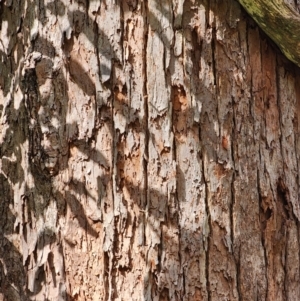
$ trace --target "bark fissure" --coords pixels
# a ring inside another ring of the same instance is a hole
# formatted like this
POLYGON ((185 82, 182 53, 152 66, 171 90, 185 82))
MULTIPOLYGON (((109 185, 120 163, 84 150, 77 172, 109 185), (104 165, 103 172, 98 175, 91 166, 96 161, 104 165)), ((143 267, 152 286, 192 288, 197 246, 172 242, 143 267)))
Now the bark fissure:
MULTIPOLYGON (((235 228, 234 218, 235 202, 235 189, 234 184, 235 186, 236 170, 235 166, 234 149, 234 145, 235 144, 231 143, 231 158, 233 166, 233 172, 231 180, 231 194, 230 215, 230 224, 231 236, 232 252, 235 260, 236 270, 236 282, 237 290, 238 294, 237 299, 240 300, 241 293, 240 292, 240 288, 239 273, 240 275, 239 266, 240 263, 239 256, 236 256, 235 251, 236 245, 234 236, 235 228)), ((233 97, 231 98, 232 106, 232 116, 233 126, 231 134, 231 138, 233 142, 235 139, 236 120, 235 119, 235 102, 233 97)))
POLYGON ((210 301, 212 300, 211 296, 210 273, 210 249, 211 241, 210 237, 211 229, 211 219, 209 210, 208 193, 208 185, 207 180, 205 174, 206 171, 205 160, 206 159, 202 158, 202 163, 203 177, 205 185, 205 195, 204 197, 205 201, 205 205, 206 215, 208 227, 208 236, 206 237, 207 243, 207 249, 204 251, 206 252, 205 265, 206 287, 207 293, 207 300, 210 301))
POLYGON ((299 168, 298 83, 299 70, 285 60, 233 0, 217 1, 99 1, 15 1, 0 2, 0 112, 0 154, 0 211, 3 215, 0 228, 0 300, 133 300, 182 301, 199 300, 299 300, 300 256, 299 245, 299 168))
MULTIPOLYGON (((267 216, 267 220, 270 216, 268 210, 267 212, 263 212, 263 208, 262 193, 260 186, 260 183, 259 170, 257 170, 257 185, 259 200, 259 210, 260 212, 259 217, 259 221, 261 226, 262 232, 260 236, 261 236, 261 243, 263 250, 264 260, 266 267, 266 271, 268 267, 268 261, 267 250, 265 242, 265 234, 266 224, 265 226, 266 220, 262 220, 262 217, 267 216)), ((265 300, 267 300, 268 290, 268 279, 266 276, 266 283, 265 300)))
POLYGON ((143 97, 144 102, 145 118, 145 128, 146 126, 145 135, 145 152, 144 156, 145 172, 145 192, 144 190, 145 197, 145 201, 143 211, 144 209, 144 222, 143 226, 144 236, 144 246, 146 246, 146 230, 148 214, 149 200, 148 174, 149 149, 149 141, 150 137, 149 130, 149 115, 148 96, 147 81, 148 83, 147 76, 147 49, 149 30, 148 16, 149 12, 148 5, 148 0, 144 0, 144 9, 143 13, 144 17, 144 28, 143 30, 144 42, 146 46, 143 53, 144 71, 143 78, 144 76, 143 97))

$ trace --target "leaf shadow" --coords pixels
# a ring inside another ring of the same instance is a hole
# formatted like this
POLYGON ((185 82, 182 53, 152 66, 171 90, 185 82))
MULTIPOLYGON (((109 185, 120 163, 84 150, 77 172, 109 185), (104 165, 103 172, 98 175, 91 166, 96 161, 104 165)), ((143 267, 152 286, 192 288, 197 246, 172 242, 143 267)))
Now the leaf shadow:
MULTIPOLYGON (((98 234, 91 225, 99 220, 92 220, 86 215, 84 207, 80 200, 82 196, 89 195, 102 211, 104 206, 90 194, 83 181, 73 179, 66 185, 69 189, 62 194, 58 191, 52 192, 51 188, 53 176, 41 165, 49 158, 48 154, 37 148, 43 140, 43 134, 40 125, 32 127, 30 122, 31 118, 38 122, 38 113, 35 109, 36 104, 40 102, 33 95, 39 95, 36 71, 35 68, 30 68, 23 79, 23 94, 27 95, 26 104, 22 104, 19 109, 14 109, 13 104, 6 105, 3 109, 5 115, 19 117, 18 122, 11 117, 8 121, 9 127, 4 137, 6 141, 11 139, 12 148, 1 148, 1 156, 11 157, 14 153, 18 161, 21 161, 20 147, 26 140, 27 136, 34 138, 29 144, 29 163, 35 185, 35 193, 43 193, 43 188, 47 185, 47 199, 43 205, 46 209, 51 197, 61 200, 60 212, 62 215, 68 206, 74 218, 78 221, 78 225, 93 237, 98 237, 98 234), (22 132, 21 138, 15 135, 17 128, 22 132)), ((64 50, 66 55, 65 66, 76 85, 88 96, 95 96, 96 92, 94 81, 82 64, 69 56, 73 48, 74 36, 82 32, 86 35, 91 42, 95 42, 95 34, 101 36, 103 47, 110 50, 102 52, 98 47, 97 51, 108 60, 117 60, 117 55, 110 44, 109 36, 97 29, 93 35, 81 24, 94 24, 95 20, 90 19, 85 12, 77 11, 74 27, 74 33, 69 40, 65 39, 64 50)), ((168 196, 157 189, 150 187, 144 189, 132 183, 126 179, 122 179, 119 172, 118 176, 122 187, 128 190, 133 203, 139 206, 141 211, 145 211, 147 206, 151 206, 155 203, 160 203, 160 206, 168 206, 168 196), (146 199, 144 203, 140 198, 146 199)), ((165 220, 169 221, 167 227, 178 227, 179 214, 166 210, 168 216, 160 216, 165 209, 153 206, 149 211, 149 215, 160 221, 152 224, 148 219, 147 224, 158 237, 165 235, 162 231, 165 220)), ((75 133, 70 139, 68 149, 73 142, 87 156, 87 160, 93 160, 106 169, 110 164, 102 153, 91 148, 88 142, 77 138, 75 133)), ((136 116, 136 111, 131 106, 120 103, 117 96, 117 91, 112 91, 113 103, 122 110, 121 114, 126 118, 126 128, 130 123, 137 122, 142 125, 145 121, 136 116)), ((38 37, 33 46, 35 51, 40 51, 44 60, 53 60, 56 54, 51 41, 38 37)), ((7 278, 5 283, 10 281, 10 285, 18 284, 23 296, 38 294, 42 289, 42 282, 46 279, 40 268, 33 277, 37 279, 33 294, 23 291, 24 283, 13 279, 13 275, 7 278)), ((166 48, 172 47, 168 37, 164 32, 165 28, 161 26, 160 20, 153 13, 149 12, 149 26, 156 32, 166 48)), ((9 163, 6 175, 13 184, 17 184, 16 178, 20 183, 24 181, 25 172, 20 165, 16 168, 14 164, 9 163)), ((48 237, 46 232, 50 230, 44 228, 45 233, 41 233, 36 248, 40 250, 52 244, 54 240, 59 239, 54 232, 48 237)), ((61 1, 54 1, 46 6, 52 13, 57 12, 62 15, 68 10, 61 1)), ((153 277, 157 277, 156 273, 162 269, 162 254, 160 253, 158 260, 153 267, 154 272, 148 272, 153 277)), ((65 133, 77 126, 76 122, 72 123, 66 123, 66 111, 63 111, 60 118, 65 122, 65 133)), ((99 71, 110 77, 108 85, 112 83, 111 74, 112 70, 99 62, 99 71)), ((68 162, 64 161, 65 154, 59 154, 59 159, 63 162, 54 173, 57 174, 65 169, 68 162)), ((98 177, 98 191, 105 189, 107 179, 98 177)), ((182 236, 194 237, 195 233, 183 228, 180 232, 182 236)), ((8 249, 18 251, 4 236, 1 240, 6 242, 8 249)), ((126 224, 131 218, 133 223, 139 223, 135 218, 128 216, 122 222, 126 224)), ((26 268, 20 264, 23 280, 26 279, 26 268)), ((165 9, 157 2, 163 15, 170 13, 165 9)), ((116 129, 112 129, 111 136, 119 139, 121 134, 117 137, 115 133, 116 129)), ((66 239, 70 246, 75 247, 76 243, 66 239)), ((15 229, 7 229, 7 234, 15 233, 15 229)), ((123 156, 125 150, 120 149, 122 160, 127 160, 123 156)), ((68 14, 70 24, 74 21, 73 16, 68 14)), ((64 84, 67 90, 67 78, 63 76, 64 84)), ((54 285, 58 285, 52 269, 54 285)), ((22 254, 18 253, 18 261, 22 261, 22 254)), ((11 86, 11 80, 7 79, 6 86, 11 86)), ((71 100, 66 96, 63 102, 67 103, 71 100)), ((49 263, 53 262, 52 256, 49 252, 49 263)), ((174 203, 178 202, 176 196, 172 196, 174 203)), ((4 54, 4 58, 8 61, 9 55, 4 54)), ((9 211, 9 207, 5 207, 3 211, 9 211)), ((13 206, 13 197, 9 202, 13 206)), ((31 191, 26 191, 31 198, 31 191)), ((8 263, 8 259, 4 258, 5 264, 8 263)), ((181 187, 185 189, 184 184, 180 183, 181 187)), ((160 244, 157 248, 161 250, 162 246, 160 244)), ((16 66, 21 61, 15 61, 16 66)), ((175 240, 172 244, 179 244, 175 240)), ((154 263, 147 262, 149 266, 154 263)), ((185 178, 181 175, 181 181, 185 178)), ((42 215, 42 209, 38 213, 42 215)), ((134 2, 131 7, 135 7, 134 2)), ((53 74, 54 79, 57 74, 53 74)), ((14 47, 10 44, 9 48, 14 47)), ((70 300, 74 297, 69 296, 70 300)))

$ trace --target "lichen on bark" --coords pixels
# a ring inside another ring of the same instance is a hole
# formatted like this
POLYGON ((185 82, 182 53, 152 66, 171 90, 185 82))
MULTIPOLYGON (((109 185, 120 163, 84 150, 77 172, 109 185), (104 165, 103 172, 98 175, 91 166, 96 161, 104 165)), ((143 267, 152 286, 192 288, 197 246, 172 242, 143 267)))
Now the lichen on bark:
POLYGON ((267 0, 238 0, 239 2, 270 38, 276 43, 287 58, 299 66, 300 66, 300 16, 295 6, 283 0, 277 0, 273 1, 267 0))

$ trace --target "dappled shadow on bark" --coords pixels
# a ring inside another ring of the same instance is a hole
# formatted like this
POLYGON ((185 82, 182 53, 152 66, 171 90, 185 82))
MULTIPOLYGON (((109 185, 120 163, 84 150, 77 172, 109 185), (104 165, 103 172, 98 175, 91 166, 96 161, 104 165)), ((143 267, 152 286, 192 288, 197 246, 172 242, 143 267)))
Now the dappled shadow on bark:
POLYGON ((0 187, 2 196, 1 199, 1 217, 0 224, 1 228, 0 235, 0 252, 1 256, 0 261, 0 290, 8 300, 17 300, 21 296, 21 300, 25 300, 24 287, 25 287, 26 273, 22 263, 22 255, 19 250, 18 245, 14 245, 17 241, 5 238, 14 232, 15 215, 11 212, 10 205, 10 199, 12 195, 12 190, 7 178, 5 178, 1 173, 0 178, 0 187))
MULTIPOLYGON (((181 264, 184 264, 184 259, 196 254, 198 249, 203 251, 207 233, 203 233, 201 227, 196 230, 178 226, 180 215, 180 206, 178 197, 175 191, 162 191, 158 188, 153 188, 155 183, 147 183, 148 187, 141 188, 138 184, 130 181, 134 175, 127 176, 124 165, 127 159, 133 160, 131 152, 126 154, 125 146, 121 141, 126 138, 130 123, 136 114, 129 104, 124 105, 127 90, 116 87, 113 92, 113 115, 117 112, 125 118, 125 133, 121 133, 116 129, 112 128, 110 134, 114 141, 111 152, 117 152, 115 156, 116 166, 111 167, 116 170, 116 179, 111 179, 120 190, 120 201, 117 215, 113 224, 113 247, 109 250, 105 250, 106 261, 111 261, 104 272, 106 284, 111 287, 106 287, 107 298, 116 284, 114 279, 120 273, 126 276, 132 269, 133 255, 122 248, 121 241, 126 236, 126 232, 129 225, 136 229, 143 223, 146 228, 142 244, 148 246, 150 254, 146 260, 148 281, 145 285, 144 295, 149 299, 153 296, 161 296, 161 300, 168 299, 170 295, 179 299, 183 297, 184 291, 181 274, 188 274, 187 267, 182 268, 178 266, 178 254, 184 252, 181 264), (173 280, 180 279, 178 285, 168 289, 167 280, 161 276, 166 268, 171 270, 174 264, 173 280), (128 212, 131 206, 143 211, 146 216, 137 218, 133 212, 128 212), (194 245, 184 245, 184 250, 180 250, 180 238, 184 241, 193 241, 194 245), (129 259, 120 265, 114 253, 129 259), (171 255, 165 253, 170 250, 171 255)), ((64 154, 71 152, 72 143, 81 152, 83 161, 93 160, 93 157, 98 157, 98 163, 109 169, 109 164, 101 153, 91 149, 91 145, 78 138, 78 123, 67 122, 66 111, 63 111, 60 117, 65 125, 64 133, 68 138, 68 146, 59 153, 45 151, 41 145, 48 133, 42 133, 41 125, 31 126, 29 119, 38 120, 38 86, 42 84, 37 78, 36 69, 42 59, 47 66, 47 60, 54 59, 55 51, 50 42, 39 36, 34 43, 34 49, 42 55, 25 74, 23 94, 27 95, 27 108, 21 108, 29 113, 25 125, 28 129, 28 136, 33 137, 29 147, 30 155, 30 169, 34 178, 35 190, 34 194, 45 195, 45 190, 49 191, 43 204, 39 204, 42 208, 31 208, 34 213, 42 215, 52 196, 57 201, 60 214, 69 208, 71 212, 69 217, 70 221, 74 220, 73 228, 79 227, 85 230, 90 236, 97 238, 98 234, 93 227, 93 222, 99 222, 98 219, 90 221, 86 214, 81 200, 89 194, 88 190, 85 186, 85 179, 69 179, 66 185, 67 191, 52 191, 52 178, 67 168, 68 164, 64 154)), ((92 24, 95 20, 89 20, 86 14, 81 11, 75 12, 73 17, 69 16, 69 23, 74 22, 74 36, 64 40, 65 66, 70 75, 70 79, 88 96, 95 96, 95 87, 91 77, 80 61, 72 56, 75 36, 83 32, 93 44, 95 40, 85 28, 85 24, 92 24)), ((183 87, 174 85, 170 98, 174 99, 174 123, 176 140, 184 139, 188 131, 186 123, 193 120, 193 109, 188 107, 183 101, 186 96, 183 87)), ((151 28, 162 42, 164 47, 168 50, 173 42, 165 32, 170 24, 161 25, 160 21, 153 12, 149 11, 147 17, 151 28)), ((106 60, 117 60, 117 55, 110 44, 110 38, 98 29, 97 34, 103 39, 97 49, 106 60)), ((33 295, 39 293, 45 281, 44 271, 42 267, 36 270, 34 275, 35 283, 33 295)), ((183 171, 179 167, 176 171, 179 175, 177 184, 183 199, 186 193, 184 182, 185 177, 183 171)), ((100 61, 99 71, 105 79, 110 77, 113 71, 112 66, 104 64, 100 61)), ((71 235, 65 234, 65 240, 73 250, 80 242, 71 230, 71 235)), ((137 118, 137 122, 131 126, 138 133, 149 130, 143 126, 149 121, 137 118)), ((58 0, 55 8, 52 2, 50 8, 62 15, 68 9, 58 0)), ((164 17, 171 20, 171 10, 165 10, 161 4, 157 2, 158 9, 164 17)), ((98 191, 105 189, 106 179, 98 178, 98 191)), ((99 200, 93 200, 101 210, 102 215, 106 214, 106 204, 98 204, 99 200)), ((41 250, 51 243, 39 240, 36 247, 41 250)), ((161 153, 173 156, 169 147, 161 147, 161 153)), ((149 138, 154 146, 159 144, 159 139, 153 135, 149 138)), ((144 173, 147 173, 147 157, 139 160, 143 163, 144 173)), ((66 90, 68 89, 67 79, 61 74, 61 79, 66 90)), ((66 94, 61 106, 65 105, 71 101, 66 94)), ((25 135, 23 140, 15 139, 14 143, 25 143, 25 135)), ((76 300, 78 294, 74 293, 69 300, 76 300)), ((54 259, 49 255, 47 261, 50 265, 54 259)), ((54 285, 58 285, 55 281, 54 273, 51 269, 54 285)), ((29 191, 25 191, 29 198, 33 197, 29 191)), ((56 74, 54 72, 51 76, 54 83, 56 74)), ((112 298, 119 296, 116 289, 112 298)), ((92 136, 86 140, 96 139, 92 136)), ((210 120, 206 124, 210 128, 210 120)), ((205 257, 199 259, 205 261, 205 257)), ((7 153, 8 158, 11 154, 7 153)))
MULTIPOLYGON (((4 107, 5 115, 11 116, 16 115, 20 119, 21 114, 25 114, 23 135, 21 140, 15 133, 16 124, 12 126, 12 119, 8 122, 10 126, 4 136, 4 142, 14 135, 12 142, 13 147, 18 144, 17 148, 27 142, 27 136, 32 138, 29 142, 29 169, 33 179, 34 187, 28 187, 22 192, 31 205, 26 205, 27 215, 36 214, 36 219, 43 215, 53 195, 60 201, 57 206, 62 214, 66 207, 70 208, 74 219, 78 219, 79 225, 91 236, 98 237, 97 232, 91 227, 84 211, 84 207, 79 200, 88 193, 84 183, 75 179, 67 184, 69 190, 62 194, 57 191, 53 192, 51 187, 53 176, 59 174, 67 163, 63 161, 62 154, 54 154, 44 149, 43 144, 52 131, 44 133, 40 124, 29 124, 32 120, 38 123, 40 116, 39 109, 45 106, 40 99, 38 87, 46 82, 49 77, 55 84, 55 78, 60 71, 56 71, 52 74, 37 74, 37 72, 44 72, 43 68, 47 68, 47 64, 53 65, 51 61, 56 54, 51 42, 39 37, 34 41, 34 50, 40 52, 42 56, 34 58, 30 63, 33 65, 24 71, 21 87, 23 93, 26 97, 26 107, 22 106, 14 111, 13 106, 4 107), (39 195, 44 196, 40 199, 33 199, 39 195), (8 114, 8 110, 13 110, 12 114, 8 114), (52 164, 52 159, 59 161, 52 164)), ((89 75, 80 63, 72 58, 69 54, 72 49, 72 36, 69 41, 65 40, 64 49, 67 55, 66 68, 70 72, 71 78, 86 95, 91 96, 95 95, 95 87, 89 75)), ((108 164, 102 154, 92 150, 88 144, 78 141, 76 123, 66 123, 66 131, 70 140, 83 154, 87 156, 86 161, 95 156, 106 169, 108 164)), ((8 166, 6 175, 13 184, 24 182, 25 172, 20 164, 17 174, 13 168, 14 164, 10 159, 15 154, 17 162, 21 162, 22 156, 15 148, 2 149, 2 153, 9 159, 3 157, 3 166, 8 166)), ((132 185, 122 181, 121 187, 135 191, 132 200, 141 210, 145 210, 145 203, 141 203, 139 199, 135 199, 135 195, 143 195, 146 200, 147 193, 158 200, 167 198, 159 191, 151 188, 147 191, 139 188, 136 184, 132 185)), ((33 296, 41 291, 45 280, 43 266, 36 269, 32 277, 35 281, 34 286, 28 296, 33 296)), ((44 239, 46 234, 40 233, 36 245, 37 249, 41 250, 51 244, 57 239, 56 234, 52 233, 51 239, 44 239)), ((128 112, 120 103, 121 115, 134 119, 135 111, 128 106, 128 112)), ((131 223, 135 222, 135 217, 126 216, 122 223, 131 223)), ((98 190, 106 189, 103 185, 107 180, 98 179, 98 190)), ((77 17, 84 24, 86 16, 82 12, 78 12, 77 17)), ((79 34, 82 30, 79 20, 75 27, 75 34, 79 34)), ((22 223, 17 227, 24 227, 23 237, 29 237, 27 229, 22 223)), ((58 2, 56 8, 62 12, 67 8, 61 7, 62 3, 58 2)), ((100 66, 100 68, 106 75, 110 75, 111 71, 100 66)), ((103 44, 110 44, 104 33, 100 33, 104 38, 103 44)), ((53 258, 50 252, 47 261, 51 265, 53 258)), ((58 285, 55 281, 54 273, 51 269, 54 286, 58 285)), ((68 103, 69 99, 66 97, 61 105, 68 103)), ((60 118, 66 120, 65 110, 60 118)), ((153 231, 160 231, 160 227, 155 226, 153 231)), ((116 272, 112 271, 106 277, 111 277, 116 272)), ((110 50, 108 55, 109 59, 113 59, 110 50)), ((7 88, 12 84, 6 81, 7 88)), ((152 208, 154 216, 156 208, 152 208)), ((104 212, 107 205, 103 204, 104 212)), ((117 100, 118 96, 115 91, 115 97, 117 100)), ((118 110, 117 103, 114 110, 118 110)), ((63 149, 61 153, 69 151, 63 149)), ((156 262, 152 269, 156 269, 156 262)), ((10 199, 11 206, 14 200, 10 199)), ((72 248, 76 245, 71 242, 72 248)), ((33 248, 30 252, 36 253, 33 248)), ((15 233, 11 228, 10 233, 15 233)), ((141 119, 139 123, 145 123, 141 119)), ((92 222, 98 222, 97 218, 92 222)), ((117 176, 122 178, 121 173, 117 176)), ((151 222, 148 227, 152 228, 151 222)), ((99 200, 94 200, 97 204, 99 200)), ((145 222, 141 219, 140 223, 145 222)), ((128 268, 123 267, 124 271, 128 268)), ((155 22, 157 27, 159 23, 155 22)), ((67 89, 67 83, 64 88, 67 89)), ((118 139, 124 136, 120 135, 118 139)), ((102 55, 106 55, 105 51, 102 55)))
MULTIPOLYGON (((184 62, 185 73, 190 75, 190 82, 174 81, 171 76, 176 69, 177 59, 172 54, 165 76, 166 89, 170 88, 168 109, 162 113, 151 103, 145 103, 146 112, 143 116, 131 105, 130 88, 118 78, 116 68, 122 68, 122 59, 111 43, 111 37, 99 29, 100 3, 93 19, 88 16, 88 6, 80 1, 74 1, 83 6, 83 10, 70 12, 60 0, 42 6, 54 15, 63 16, 67 14, 73 33, 64 32, 63 45, 64 58, 59 66, 55 66, 55 57, 59 55, 50 41, 38 35, 32 42, 32 48, 38 55, 27 62, 32 65, 20 71, 15 79, 19 82, 23 96, 17 109, 17 100, 12 97, 1 109, 8 125, 3 134, 1 178, 2 194, 10 196, 0 207, 12 224, 0 224, 5 233, 0 238, 2 251, 6 252, 0 267, 2 292, 8 300, 14 300, 14 287, 18 287, 17 294, 24 300, 38 296, 47 285, 45 270, 56 288, 61 286, 61 299, 78 300, 87 298, 80 289, 80 280, 75 288, 68 282, 67 297, 63 285, 67 278, 77 277, 77 267, 87 265, 86 257, 91 258, 90 254, 78 255, 75 250, 82 250, 84 232, 88 238, 83 242, 98 241, 98 254, 103 253, 102 270, 97 276, 105 293, 105 299, 120 297, 116 280, 119 276, 124 281, 135 268, 135 256, 132 247, 140 230, 138 247, 144 251, 145 269, 141 273, 144 277, 144 291, 140 293, 147 300, 180 300, 184 298, 209 298, 211 276, 217 274, 225 282, 235 287, 237 282, 232 273, 222 269, 223 261, 217 267, 211 264, 209 256, 221 253, 226 264, 236 268, 232 253, 233 236, 224 225, 217 225, 217 221, 210 220, 210 215, 219 209, 222 197, 218 190, 208 204, 208 187, 213 180, 207 178, 209 162, 225 162, 230 146, 226 136, 222 137, 222 147, 217 155, 216 148, 220 143, 216 127, 219 116, 218 100, 215 93, 218 78, 214 55, 217 39, 214 27, 211 31, 213 43, 206 43, 200 35, 201 28, 190 25, 196 7, 189 1, 185 2, 186 15, 177 14, 174 20, 170 8, 157 1, 152 2, 146 11, 147 26, 163 45, 165 63, 169 51, 175 49, 174 38, 167 33, 171 26, 184 32, 193 48, 188 53, 190 60, 184 62), (47 226, 41 227, 35 245, 29 247, 25 256, 7 237, 21 234, 28 245, 37 222, 40 218, 45 223, 52 218, 51 212, 47 215, 50 206, 58 215, 52 225, 58 226, 60 218, 66 217, 65 229, 56 230, 47 226), (96 63, 103 86, 96 88, 94 79, 85 63, 77 38, 83 33, 93 45, 97 57, 96 63), (70 98, 68 92, 73 87, 77 87, 86 101, 85 107, 92 117, 83 116, 92 124, 93 130, 83 129, 78 119, 83 118, 80 111, 74 120, 68 120, 67 106, 75 105, 71 108, 77 111, 76 101, 80 98, 70 98), (174 135, 173 145, 166 145, 146 127, 153 122, 159 129, 165 116, 170 116, 172 127, 170 134, 174 135), (106 139, 111 141, 110 148, 111 160, 102 152, 96 149, 97 135, 104 126, 108 127, 106 139), (182 158, 187 150, 194 154, 195 173, 200 169, 201 178, 193 178, 190 171, 194 166, 185 166, 182 158), (90 163, 97 168, 95 194, 89 187, 89 176, 93 168, 85 167, 90 163), (105 105, 97 100, 98 88, 109 90, 110 94, 105 105), (73 267, 61 265, 62 270, 57 270, 56 262, 59 255, 73 262, 73 267), (154 166, 155 159, 148 157, 150 143, 162 159, 154 166), (174 169, 167 165, 168 174, 161 174, 164 158, 167 163, 181 161, 174 169), (24 199, 20 210, 10 213, 15 204, 14 198, 24 199), (60 124, 51 123, 47 131, 42 127, 55 117, 59 119, 60 124), (32 178, 31 186, 19 189, 30 174, 32 178), (189 212, 184 211, 183 204, 189 202, 194 209, 189 212), (201 101, 201 108, 189 103, 191 98, 201 101), (155 171, 151 182, 148 178, 151 163, 155 171), (40 86, 48 83, 51 91, 39 90, 40 86), (207 61, 200 62, 201 51, 205 52, 207 61), (137 178, 138 169, 142 169, 145 178, 137 178), (51 99, 51 93, 60 95, 61 99, 51 99), (22 211, 22 220, 15 222, 15 218, 22 211), (192 142, 196 140, 194 148, 184 148, 192 142), (117 120, 124 127, 119 129, 114 125, 117 120), (59 245, 57 253, 53 253, 51 247, 59 245), (160 13, 165 23, 157 17, 156 10, 160 13), (156 111, 154 115, 148 116, 150 110, 156 111), (155 184, 156 176, 161 182, 155 184), (189 200, 191 190, 194 198, 189 200), (109 215, 110 223, 105 220, 109 215)), ((232 182, 233 171, 226 170, 223 163, 216 163, 214 173, 220 184, 225 177, 232 182)), ((279 182, 277 197, 284 208, 288 204, 285 186, 279 182)), ((13 76, 9 75, 0 85, 4 92, 4 96, 8 97, 13 76)), ((137 1, 127 1, 128 5, 120 4, 123 12, 137 9, 137 1)), ((10 69, 8 63, 10 55, 1 51, 3 71, 10 69)), ((271 227, 271 213, 266 208, 264 228, 271 227)), ((231 212, 234 208, 224 202, 220 206, 224 212, 231 212)), ((16 47, 16 36, 9 40, 8 50, 16 47)), ((18 33, 21 29, 19 23, 11 32, 18 33)), ((17 67, 20 63, 22 54, 13 62, 17 67)), ((272 236, 266 243, 272 247, 272 236)), ((232 112, 225 117, 231 122, 232 112)), ((232 25, 235 21, 229 18, 228 22, 232 25)))

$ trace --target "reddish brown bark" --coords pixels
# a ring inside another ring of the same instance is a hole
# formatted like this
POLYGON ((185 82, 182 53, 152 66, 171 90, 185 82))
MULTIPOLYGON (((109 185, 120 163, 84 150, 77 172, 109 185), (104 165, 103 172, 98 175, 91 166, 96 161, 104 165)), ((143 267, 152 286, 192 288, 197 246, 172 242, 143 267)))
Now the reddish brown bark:
POLYGON ((133 1, 10 1, 1 2, 0 61, 1 154, 0 197, 0 300, 208 300, 299 300, 299 295, 299 114, 300 110, 299 69, 288 62, 234 1, 195 0, 133 1))

